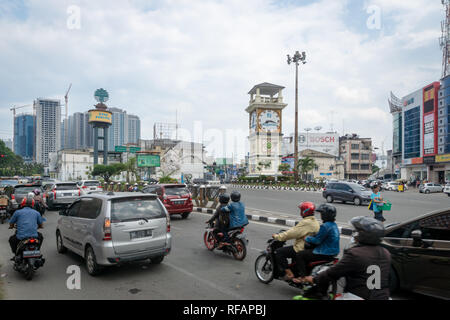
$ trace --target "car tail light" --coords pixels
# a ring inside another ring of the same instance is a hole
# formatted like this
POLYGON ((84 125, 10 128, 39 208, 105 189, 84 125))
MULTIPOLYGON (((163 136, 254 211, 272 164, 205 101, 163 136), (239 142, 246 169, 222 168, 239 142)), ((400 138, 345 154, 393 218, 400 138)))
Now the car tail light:
POLYGON ((35 239, 31 239, 30 238, 29 243, 34 243, 37 241, 35 239))
POLYGON ((163 198, 163 203, 166 204, 169 202, 169 201, 166 195, 164 195, 163 198))
POLYGON ((54 199, 56 199, 56 190, 54 188, 53 192, 54 196, 54 199))
POLYGON ((81 188, 86 189, 87 189, 87 186, 84 186, 81 188))
POLYGON ((112 240, 111 231, 111 222, 109 218, 105 218, 103 229, 104 235, 103 239, 104 241, 108 241, 112 240))
POLYGON ((15 200, 15 197, 13 193, 11 196, 12 201, 13 200, 15 200))
POLYGON ((98 187, 97 185, 97 188, 101 188, 102 190, 103 187, 99 185, 98 187))
POLYGON ((326 188, 323 188, 323 191, 326 191, 326 188))

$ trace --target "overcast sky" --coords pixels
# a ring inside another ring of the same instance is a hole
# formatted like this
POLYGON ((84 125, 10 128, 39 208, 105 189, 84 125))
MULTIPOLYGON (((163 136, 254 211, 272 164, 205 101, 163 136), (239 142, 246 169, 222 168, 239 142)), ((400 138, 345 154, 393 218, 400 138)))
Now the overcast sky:
MULTIPOLYGON (((364 137, 372 137, 376 146, 381 148, 383 140, 386 151, 392 144, 392 121, 387 102, 391 89, 397 96, 402 97, 440 78, 442 55, 439 46, 440 22, 445 16, 440 0, 372 0, 329 0, 323 1, 295 0, 98 0, 92 1, 70 0, 0 0, 0 138, 11 138, 13 125, 10 107, 28 104, 38 97, 62 98, 71 82, 72 86, 69 96, 69 114, 90 109, 94 103, 93 94, 96 88, 105 88, 111 96, 107 106, 123 108, 141 118, 143 139, 152 139, 154 122, 175 122, 176 109, 181 127, 192 131, 196 121, 200 121, 204 132, 248 132, 248 116, 245 110, 249 101, 248 91, 257 83, 268 82, 284 86, 284 99, 288 105, 283 112, 283 134, 290 135, 294 126, 295 67, 286 65, 286 55, 306 51, 307 64, 300 67, 299 128, 322 126, 326 132, 331 126, 340 133, 356 133, 364 137)), ((224 148, 219 141, 209 141, 208 151, 216 156, 223 156, 224 148)), ((226 145, 225 154, 230 157, 233 152, 243 157, 243 149, 232 146, 230 138, 226 145)), ((206 133, 204 140, 211 140, 206 133)))

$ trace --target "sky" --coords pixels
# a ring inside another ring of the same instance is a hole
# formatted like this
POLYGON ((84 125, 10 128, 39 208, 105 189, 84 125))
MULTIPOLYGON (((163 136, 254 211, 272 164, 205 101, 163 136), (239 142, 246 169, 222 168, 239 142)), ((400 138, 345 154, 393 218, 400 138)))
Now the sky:
MULTIPOLYGON (((11 138, 13 125, 11 107, 29 104, 39 97, 63 99, 67 88, 72 84, 69 96, 69 113, 88 111, 96 103, 93 97, 95 89, 104 88, 109 92, 108 106, 122 108, 141 117, 142 139, 152 139, 154 122, 179 122, 181 137, 199 142, 204 142, 210 155, 242 158, 248 150, 248 115, 245 110, 249 102, 248 92, 254 85, 265 82, 284 86, 283 99, 288 105, 283 111, 283 134, 288 135, 294 131, 295 89, 295 66, 287 64, 285 55, 305 51, 307 64, 299 66, 299 128, 322 126, 322 132, 333 130, 372 138, 375 146, 387 150, 392 147, 392 119, 389 113, 388 100, 391 90, 400 98, 440 79, 442 55, 439 45, 444 10, 440 0, 320 0, 114 0, 0 0, 0 138, 11 138)), ((19 109, 32 112, 32 108, 19 109)))

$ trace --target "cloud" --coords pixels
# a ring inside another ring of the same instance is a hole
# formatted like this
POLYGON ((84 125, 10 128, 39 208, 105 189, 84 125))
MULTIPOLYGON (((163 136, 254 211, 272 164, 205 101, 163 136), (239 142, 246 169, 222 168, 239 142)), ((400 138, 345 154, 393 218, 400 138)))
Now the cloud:
MULTIPOLYGON (((300 67, 300 126, 322 125, 326 131, 332 122, 343 123, 364 136, 372 136, 378 144, 392 128, 386 100, 391 90, 402 96, 438 78, 440 74, 440 54, 436 37, 440 30, 441 6, 424 0, 410 1, 405 5, 400 1, 370 1, 382 7, 384 29, 379 31, 349 29, 346 13, 366 20, 367 11, 350 7, 350 1, 309 1, 302 5, 291 2, 280 3, 267 0, 188 1, 184 0, 158 1, 66 1, 34 0, 26 2, 26 19, 17 17, 17 7, 2 7, 5 18, 0 20, 0 59, 6 62, 0 71, 0 102, 5 108, 20 101, 28 103, 40 96, 62 98, 69 84, 73 84, 69 99, 70 112, 88 110, 94 103, 93 92, 101 86, 110 92, 109 105, 127 109, 131 113, 139 115, 142 121, 142 138, 152 138, 153 122, 174 122, 176 110, 182 127, 192 130, 195 121, 202 120, 204 129, 247 130, 248 116, 245 111, 249 101, 248 90, 257 83, 269 82, 285 86, 284 99, 288 104, 283 117, 284 133, 289 135, 294 129, 294 67, 286 65, 286 54, 293 54, 296 50, 307 51, 307 64, 300 67), (71 4, 80 7, 80 29, 67 29, 68 9, 71 4)), ((12 114, 0 118, 0 126, 12 129, 12 114)), ((234 151, 226 150, 228 157, 234 151)))

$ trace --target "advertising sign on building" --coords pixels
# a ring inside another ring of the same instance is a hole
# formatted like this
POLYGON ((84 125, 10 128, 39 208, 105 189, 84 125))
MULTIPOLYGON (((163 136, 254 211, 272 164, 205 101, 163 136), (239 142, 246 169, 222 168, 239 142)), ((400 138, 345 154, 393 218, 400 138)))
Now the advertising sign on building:
POLYGON ((284 157, 281 159, 281 163, 284 164, 289 164, 290 166, 290 170, 288 171, 292 172, 294 171, 295 159, 294 157, 284 157))
POLYGON ((340 156, 339 155, 339 133, 301 133, 299 136, 299 152, 304 150, 309 149, 324 153, 330 154, 336 157, 340 156))
POLYGON ((423 157, 434 156, 437 152, 437 110, 437 93, 439 89, 440 85, 438 82, 436 82, 424 88, 423 95, 423 157))
POLYGON ((137 154, 137 166, 140 167, 160 167, 160 157, 159 155, 141 154, 137 154))

